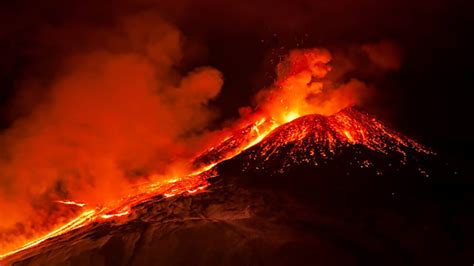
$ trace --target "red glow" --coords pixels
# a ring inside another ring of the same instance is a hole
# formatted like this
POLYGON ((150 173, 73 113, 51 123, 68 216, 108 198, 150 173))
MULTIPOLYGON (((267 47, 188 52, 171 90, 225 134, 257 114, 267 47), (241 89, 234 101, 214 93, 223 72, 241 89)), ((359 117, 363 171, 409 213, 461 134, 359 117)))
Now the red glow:
MULTIPOLYGON (((328 64, 332 57, 327 50, 312 49, 310 50, 294 50, 278 67, 278 79, 273 86, 260 94, 257 98, 259 105, 256 111, 239 121, 238 130, 228 130, 220 140, 195 159, 201 164, 189 171, 179 169, 184 173, 178 177, 171 176, 136 187, 119 201, 107 202, 104 206, 66 200, 56 202, 62 204, 84 208, 83 212, 68 222, 46 234, 33 239, 12 250, 2 250, 2 258, 38 245, 50 238, 84 226, 92 222, 108 221, 133 215, 133 207, 151 197, 161 195, 165 198, 205 192, 208 185, 209 170, 217 164, 237 155, 265 139, 277 127, 289 127, 285 134, 272 139, 260 153, 264 156, 269 156, 279 147, 291 142, 300 143, 293 149, 306 149, 304 143, 297 141, 306 139, 310 133, 316 142, 326 143, 332 153, 338 145, 360 144, 370 149, 386 153, 388 147, 397 149, 397 147, 412 146, 421 151, 426 152, 422 146, 389 130, 376 120, 367 116, 359 117, 349 112, 338 112, 342 109, 357 103, 358 97, 357 90, 364 86, 361 82, 352 81, 339 87, 325 88, 323 80, 330 69, 328 64), (324 128, 313 128, 319 124, 303 123, 288 123, 308 114, 320 114, 328 125, 324 128), (387 145, 387 141, 394 142, 394 145, 387 145)), ((149 175, 148 180, 155 180, 154 175, 149 175)), ((311 151, 316 154, 322 151, 311 151)), ((404 152, 400 148, 396 152, 404 152)))

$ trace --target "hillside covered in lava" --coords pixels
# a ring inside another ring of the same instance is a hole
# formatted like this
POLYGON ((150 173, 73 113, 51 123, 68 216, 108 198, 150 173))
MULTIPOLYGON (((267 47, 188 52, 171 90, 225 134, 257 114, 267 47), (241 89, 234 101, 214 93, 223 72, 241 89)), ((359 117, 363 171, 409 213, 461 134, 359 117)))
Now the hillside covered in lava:
POLYGON ((333 115, 306 115, 277 127, 255 143, 250 136, 255 133, 254 125, 248 126, 196 158, 195 165, 215 163, 208 171, 176 181, 157 194, 132 204, 128 212, 103 221, 96 220, 7 257, 2 263, 16 265, 459 265, 472 259, 473 247, 468 245, 468 239, 474 236, 471 227, 473 221, 469 209, 472 198, 460 184, 462 177, 433 152, 410 139, 388 128, 372 116, 353 108, 347 108, 333 115), (173 193, 181 186, 187 187, 187 193, 173 193), (453 193, 445 192, 448 185, 453 193))

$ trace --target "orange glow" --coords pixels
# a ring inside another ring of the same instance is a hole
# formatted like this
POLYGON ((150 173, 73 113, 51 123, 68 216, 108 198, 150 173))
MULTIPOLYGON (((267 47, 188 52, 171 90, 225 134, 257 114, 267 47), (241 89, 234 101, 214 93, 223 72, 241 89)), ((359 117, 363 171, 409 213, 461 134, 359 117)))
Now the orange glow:
MULTIPOLYGON (((237 155, 265 139, 274 129, 285 126, 289 127, 285 134, 265 145, 265 149, 259 152, 264 156, 270 156, 274 150, 283 145, 305 139, 310 135, 316 142, 327 143, 331 153, 337 146, 351 144, 361 144, 371 149, 387 153, 385 136, 389 136, 391 141, 398 142, 391 147, 413 146, 421 151, 425 151, 422 146, 391 131, 369 116, 360 117, 356 114, 338 111, 344 108, 356 104, 359 99, 359 91, 365 86, 360 82, 353 80, 338 87, 323 78, 332 69, 328 64, 331 59, 330 53, 325 49, 293 50, 284 61, 278 65, 278 79, 272 87, 260 93, 257 97, 258 106, 254 112, 240 121, 236 129, 226 131, 222 138, 194 159, 195 168, 188 170, 180 169, 182 173, 179 177, 172 175, 166 177, 150 174, 146 176, 151 182, 134 187, 118 200, 101 204, 70 201, 56 201, 57 203, 86 208, 84 212, 58 228, 13 250, 3 250, 0 259, 38 245, 50 238, 81 227, 90 223, 119 218, 124 219, 133 213, 134 206, 152 197, 159 195, 165 198, 205 192, 209 184, 207 178, 213 174, 211 169, 218 163, 231 158, 237 155), (319 114, 328 123, 327 128, 314 128, 314 124, 296 123, 288 123, 308 114, 319 114), (324 87, 329 83, 329 88, 324 87)), ((215 80, 214 89, 205 99, 213 98, 220 87, 220 75, 212 72, 198 77, 203 83, 215 80)), ((156 130, 161 132, 164 124, 173 124, 171 119, 155 124, 153 130, 143 129, 148 134, 156 130)), ((119 138, 119 143, 145 138, 131 134, 119 138)), ((119 121, 124 128, 131 132, 136 130, 128 124, 129 120, 127 116, 123 121, 119 121)), ((118 73, 128 73, 130 63, 128 58, 119 65, 126 70, 118 73)), ((94 162, 94 166, 101 167, 110 161, 94 162)), ((133 150, 134 145, 127 145, 121 152, 133 150)), ((149 66, 145 66, 144 72, 152 76, 149 66)), ((305 149, 306 145, 298 144, 294 149, 305 149)), ((147 120, 136 121, 143 128, 147 120)), ((198 95, 200 89, 187 88, 198 95)), ((120 81, 113 81, 112 85, 120 87, 120 81)), ((326 151, 311 151, 311 153, 325 154, 326 151)), ((117 120, 114 116, 104 117, 112 121, 117 120)), ((81 116, 82 112, 74 111, 74 115, 81 116)), ((170 147, 170 142, 166 144, 158 147, 170 147)), ((146 143, 141 143, 140 148, 147 147, 146 143)), ((108 175, 116 174, 116 171, 109 171, 108 175)), ((89 135, 84 135, 85 140, 89 141, 89 135)), ((135 98, 127 94, 123 98, 135 98)), ((133 76, 128 82, 135 83, 133 76)), ((93 147, 101 152, 100 146, 93 147)), ((148 87, 144 86, 143 91, 148 91, 148 87)), ((204 100, 196 103, 199 107, 204 100)), ((137 101, 137 109, 142 104, 137 101)), ((98 107, 102 105, 103 101, 99 101, 98 107)), ((155 138, 152 134, 146 138, 155 138)), ((154 113, 155 117, 162 113, 154 113)), ((121 128, 113 132, 121 132, 121 128)), ((141 148, 135 153, 140 154, 141 148)), ((110 141, 109 146, 114 147, 110 141)), ((109 115, 115 115, 114 111, 109 115)))
MULTIPOLYGON (((219 71, 210 67, 200 67, 183 74, 175 68, 182 58, 182 37, 178 29, 153 15, 144 14, 139 16, 121 17, 116 29, 101 35, 103 39, 98 47, 75 52, 61 58, 56 64, 62 68, 46 83, 40 82, 33 77, 25 77, 45 96, 33 97, 35 101, 24 105, 28 111, 0 133, 0 254, 16 248, 55 229, 73 219, 83 210, 106 207, 109 211, 125 198, 138 192, 133 189, 140 184, 160 181, 150 176, 171 177, 177 172, 187 175, 190 167, 181 165, 191 160, 194 154, 202 150, 207 128, 216 115, 208 103, 220 93, 223 78, 219 71), (119 50, 106 48, 107 44, 116 47, 121 46, 119 50)), ((26 81, 24 91, 36 90, 26 81)))
MULTIPOLYGON (((136 188, 135 194, 121 200, 115 208, 99 207, 101 208, 90 209, 83 212, 69 222, 46 234, 25 244, 21 247, 7 252, 0 255, 0 260, 6 257, 38 245, 51 238, 70 231, 84 226, 88 224, 102 220, 108 220, 127 216, 132 213, 132 207, 137 204, 156 195, 163 195, 165 198, 184 193, 194 194, 205 190, 208 184, 205 177, 204 170, 199 175, 191 176, 183 178, 170 180, 141 186, 136 188)), ((65 204, 75 204, 69 201, 65 201, 65 204)))
POLYGON ((46 240, 69 231, 79 228, 86 225, 90 223, 96 213, 96 210, 87 210, 82 213, 77 217, 66 224, 60 227, 41 237, 25 244, 25 245, 18 249, 10 251, 6 253, 0 255, 0 260, 6 257, 19 252, 38 245, 46 240))
POLYGON ((350 142, 354 142, 354 139, 351 134, 348 130, 344 130, 344 134, 350 142))
POLYGON ((284 115, 284 121, 286 122, 290 122, 295 119, 301 116, 295 111, 292 111, 284 115))
POLYGON ((368 115, 351 109, 346 109, 330 116, 316 115, 310 115, 294 120, 290 123, 279 126, 278 132, 273 133, 267 138, 260 142, 262 148, 255 151, 256 158, 260 158, 264 161, 278 152, 281 147, 291 144, 284 159, 287 161, 291 160, 296 162, 309 160, 316 155, 319 157, 326 157, 335 153, 340 148, 355 144, 362 145, 366 148, 386 154, 390 152, 397 153, 402 155, 402 161, 406 159, 405 149, 415 150, 421 153, 429 154, 433 153, 416 142, 395 132, 368 115), (313 145, 310 151, 308 149, 308 141, 311 141, 313 145))

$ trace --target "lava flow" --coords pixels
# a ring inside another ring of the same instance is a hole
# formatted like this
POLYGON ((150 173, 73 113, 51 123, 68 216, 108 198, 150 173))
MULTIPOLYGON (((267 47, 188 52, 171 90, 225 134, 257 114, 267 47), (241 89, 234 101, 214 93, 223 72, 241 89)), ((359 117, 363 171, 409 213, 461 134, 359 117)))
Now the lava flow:
MULTIPOLYGON (((185 193, 192 194, 205 191, 208 185, 207 178, 215 175, 210 169, 218 163, 233 157, 245 151, 259 143, 258 151, 251 151, 251 158, 263 161, 267 160, 272 156, 276 156, 281 147, 292 144, 292 149, 285 155, 286 160, 283 165, 288 164, 287 160, 300 161, 306 161, 320 157, 326 157, 335 152, 338 147, 350 145, 362 145, 367 148, 383 153, 393 152, 405 155, 404 148, 410 148, 422 153, 430 153, 430 151, 414 141, 387 128, 374 118, 350 107, 330 116, 312 115, 298 118, 286 123, 280 124, 272 119, 262 119, 246 127, 236 134, 225 139, 218 145, 208 150, 196 159, 195 165, 207 161, 207 165, 198 170, 192 175, 182 178, 174 178, 167 181, 139 187, 136 194, 123 199, 115 208, 103 208, 87 209, 68 223, 35 240, 31 241, 20 248, 1 255, 0 259, 35 246, 51 238, 96 222, 124 217, 131 215, 135 206, 155 196, 161 195, 166 198, 185 193), (293 154, 308 154, 308 158, 295 158, 293 154)), ((58 203, 84 208, 85 204, 72 201, 62 201, 58 203)))
MULTIPOLYGON (((122 199, 115 208, 110 208, 100 207, 85 210, 69 222, 53 230, 45 235, 31 241, 19 248, 0 255, 0 259, 30 248, 38 245, 46 240, 51 238, 85 226, 94 222, 99 222, 129 215, 132 211, 133 207, 151 197, 158 195, 162 195, 165 197, 171 197, 175 195, 185 193, 193 194, 205 189, 207 185, 206 179, 204 178, 205 174, 204 173, 198 175, 176 179, 140 187, 137 188, 135 195, 131 195, 127 198, 122 199)), ((63 201, 62 204, 84 207, 85 205, 71 201, 63 201)))
MULTIPOLYGON (((274 156, 279 147, 292 144, 293 148, 284 156, 298 160, 307 160, 319 156, 330 156, 339 146, 362 145, 372 150, 384 153, 393 152, 403 153, 406 146, 421 152, 429 152, 419 144, 388 129, 374 118, 353 109, 343 109, 357 103, 357 95, 354 91, 363 87, 361 82, 352 81, 339 87, 330 84, 328 89, 324 86, 329 83, 323 79, 331 68, 327 65, 331 59, 329 51, 318 49, 292 51, 289 56, 278 65, 278 78, 274 85, 263 92, 257 97, 258 107, 240 120, 237 126, 221 139, 193 160, 194 170, 183 177, 173 177, 137 187, 128 195, 117 202, 104 206, 90 206, 85 202, 78 202, 70 200, 57 201, 57 203, 83 209, 81 213, 67 223, 38 238, 32 240, 17 249, 3 252, 0 256, 2 258, 38 245, 51 238, 85 226, 89 224, 113 220, 117 222, 133 214, 135 206, 153 197, 169 198, 178 195, 204 192, 209 183, 207 179, 215 174, 212 169, 216 164, 236 156, 247 150, 261 157, 274 156), (308 158, 293 158, 292 155, 298 150, 307 150, 308 158), (250 148, 261 142, 259 150, 255 151, 250 148), (322 148, 313 148, 316 143, 322 148)), ((152 175, 148 180, 154 180, 152 175)))
MULTIPOLYGON (((265 120, 260 120, 255 123, 248 126, 237 135, 224 140, 219 146, 210 149, 204 154, 211 154, 211 151, 220 151, 219 159, 200 167, 186 177, 178 178, 174 177, 167 180, 137 187, 134 194, 130 194, 119 202, 114 208, 99 207, 85 210, 69 222, 61 226, 42 236, 27 243, 20 248, 10 251, 0 255, 0 259, 30 248, 38 245, 46 240, 82 227, 92 223, 126 216, 131 214, 134 206, 141 203, 154 196, 161 195, 165 198, 168 198, 185 193, 192 194, 198 193, 204 191, 208 185, 207 178, 213 174, 210 169, 219 162, 230 158, 252 146, 260 141, 273 129, 278 126, 274 121, 270 123, 265 123, 265 120), (229 140, 231 140, 232 145, 229 145, 229 140)), ((63 201, 57 201, 57 203, 83 208, 87 205, 85 203, 67 200, 63 201)), ((199 156, 196 161, 202 160, 199 156)))

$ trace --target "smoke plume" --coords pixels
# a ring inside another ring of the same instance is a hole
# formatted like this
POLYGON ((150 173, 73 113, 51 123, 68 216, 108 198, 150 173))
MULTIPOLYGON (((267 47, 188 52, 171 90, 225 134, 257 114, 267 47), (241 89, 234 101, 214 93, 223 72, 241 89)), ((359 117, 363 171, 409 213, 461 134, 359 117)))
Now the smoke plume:
MULTIPOLYGON (((266 115, 280 122, 286 122, 303 115, 314 114, 330 115, 339 111, 344 108, 362 103, 367 97, 369 93, 368 86, 362 81, 352 78, 347 81, 342 79, 345 74, 351 68, 342 66, 338 73, 328 78, 328 74, 334 69, 330 64, 332 59, 332 55, 328 50, 324 49, 312 48, 314 49, 296 49, 291 51, 277 66, 277 79, 275 83, 267 89, 260 92, 256 98, 258 108, 258 112, 262 112, 266 115)), ((350 66, 354 66, 358 63, 346 55, 346 64, 348 61, 350 66)), ((248 113, 248 108, 243 108, 240 113, 248 113)))
MULTIPOLYGON (((169 166, 181 161, 196 151, 207 125, 216 115, 206 104, 219 94, 223 81, 221 73, 210 67, 197 68, 182 76, 174 69, 182 56, 183 37, 175 27, 150 14, 121 19, 106 35, 100 35, 100 30, 92 29, 77 30, 75 34, 87 33, 98 37, 83 51, 69 54, 61 62, 62 67, 48 86, 41 88, 41 101, 33 103, 29 113, 14 122, 12 126, 0 135, 0 217, 0 244, 19 231, 25 235, 30 235, 48 220, 52 223, 59 220, 52 216, 56 207, 51 205, 51 199, 70 199, 84 201, 91 205, 104 205, 126 195, 132 185, 154 173, 163 174, 169 171, 169 166)), ((58 29, 51 34, 58 36, 71 36, 66 30, 58 29)))

